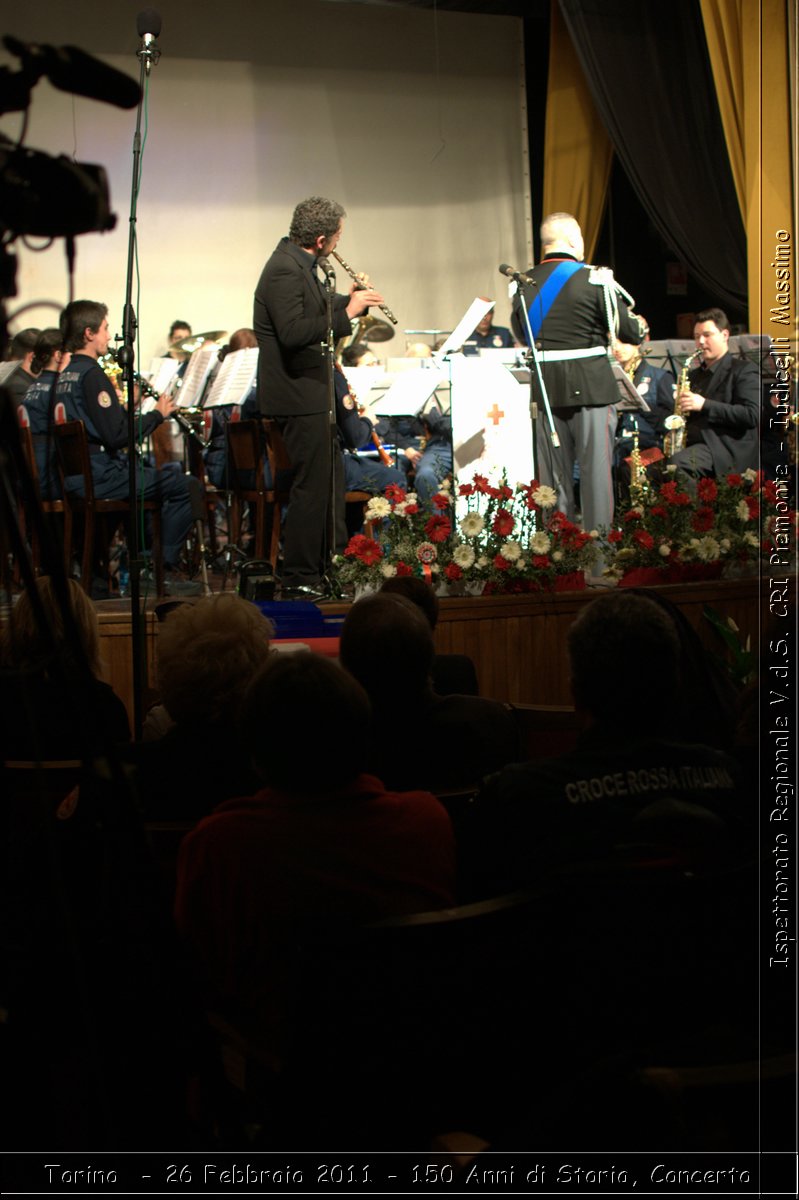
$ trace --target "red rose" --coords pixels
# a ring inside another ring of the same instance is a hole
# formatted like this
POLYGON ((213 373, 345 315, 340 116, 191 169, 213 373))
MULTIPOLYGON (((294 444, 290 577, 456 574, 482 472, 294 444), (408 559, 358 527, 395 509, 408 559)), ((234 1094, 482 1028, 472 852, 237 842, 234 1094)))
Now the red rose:
POLYGON ((470 484, 463 484, 459 486, 459 495, 468 497, 474 493, 474 487, 470 484))
POLYGON ((551 564, 549 558, 545 555, 534 555, 531 560, 533 566, 537 569, 545 569, 549 568, 551 564))
POLYGON ((731 473, 725 478, 729 487, 741 487, 744 482, 742 476, 736 473, 731 473))
POLYGON ((404 513, 407 517, 408 516, 416 515, 419 511, 419 506, 415 503, 410 503, 405 506, 404 513))
POLYGON ((626 512, 623 519, 626 524, 641 521, 643 515, 639 512, 631 509, 626 512))
POLYGON ((763 486, 763 495, 767 502, 772 505, 775 505, 778 499, 778 493, 776 483, 772 480, 767 480, 763 486))
POLYGON ((637 529, 633 535, 633 541, 634 541, 645 550, 650 550, 654 548, 654 540, 651 534, 646 529, 637 529))
POLYGON ((698 498, 706 504, 712 503, 717 499, 718 493, 718 488, 714 479, 710 478, 703 478, 698 481, 697 490, 698 498))
POLYGON ((413 574, 413 571, 411 567, 404 563, 404 561, 399 561, 396 565, 396 576, 409 576, 413 574))
POLYGON ((621 542, 624 536, 622 530, 611 530, 607 536, 608 543, 615 544, 621 542))
POLYGON ((436 543, 442 543, 446 541, 451 532, 451 523, 446 516, 436 515, 429 518, 424 527, 424 530, 430 541, 436 543))
POLYGON ((509 569, 512 564, 500 554, 497 554, 493 560, 493 564, 496 569, 500 571, 505 571, 509 569))
POLYGON ((506 509, 499 509, 494 518, 492 525, 492 531, 500 536, 505 537, 509 536, 515 526, 515 520, 512 514, 506 509))
POLYGON ((749 511, 750 518, 753 520, 758 518, 760 514, 760 506, 758 498, 755 496, 748 496, 744 498, 749 511))
POLYGON ((650 508, 650 515, 657 518, 664 519, 667 517, 667 509, 663 506, 657 505, 650 508))
POLYGON ((461 579, 463 575, 461 568, 456 563, 452 562, 446 566, 444 573, 447 578, 452 581, 456 581, 461 579))
POLYGON ((691 526, 696 532, 703 533, 711 529, 714 523, 714 513, 712 508, 708 507, 702 507, 697 509, 691 520, 691 526))

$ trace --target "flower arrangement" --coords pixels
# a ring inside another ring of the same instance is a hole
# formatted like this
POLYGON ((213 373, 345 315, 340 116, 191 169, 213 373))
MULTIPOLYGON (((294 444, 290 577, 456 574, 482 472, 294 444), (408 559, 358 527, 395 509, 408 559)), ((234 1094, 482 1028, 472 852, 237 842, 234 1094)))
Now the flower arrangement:
POLYGON ((555 509, 556 492, 535 480, 510 488, 505 477, 495 486, 484 476, 476 474, 471 483, 459 487, 459 496, 466 499, 467 511, 454 524, 450 491, 444 487, 433 497, 429 507, 420 508, 416 495, 392 484, 382 497, 373 497, 365 511, 365 521, 373 523, 374 536, 355 535, 335 564, 340 581, 356 590, 379 587, 383 579, 396 575, 416 575, 453 594, 481 591, 488 593, 536 591, 561 586, 584 587, 585 573, 597 559, 597 535, 586 533, 555 509))
POLYGON ((592 566, 597 556, 596 535, 587 533, 571 522, 555 506, 558 497, 553 489, 534 480, 511 489, 504 475, 498 486, 492 485, 485 476, 476 474, 471 483, 459 486, 459 495, 467 500, 467 511, 459 520, 446 573, 451 582, 482 583, 486 593, 535 591, 556 586, 556 581, 567 578, 575 588, 584 586, 584 572, 592 566))
POLYGON ((340 582, 354 587, 355 591, 378 588, 384 579, 397 575, 416 575, 425 579, 434 587, 441 583, 443 568, 449 560, 449 541, 452 531, 451 509, 452 499, 448 489, 444 486, 432 497, 429 506, 421 507, 415 493, 406 491, 400 485, 392 484, 385 491, 384 495, 372 497, 365 509, 364 518, 375 530, 374 538, 360 533, 351 538, 343 554, 333 560, 340 582))
POLYGON ((688 491, 686 479, 675 471, 660 486, 652 487, 618 515, 616 525, 606 536, 610 562, 606 570, 609 577, 635 583, 646 581, 640 573, 657 569, 660 582, 720 575, 725 564, 757 564, 761 550, 773 549, 776 531, 778 487, 754 471, 698 480, 694 495, 688 491))

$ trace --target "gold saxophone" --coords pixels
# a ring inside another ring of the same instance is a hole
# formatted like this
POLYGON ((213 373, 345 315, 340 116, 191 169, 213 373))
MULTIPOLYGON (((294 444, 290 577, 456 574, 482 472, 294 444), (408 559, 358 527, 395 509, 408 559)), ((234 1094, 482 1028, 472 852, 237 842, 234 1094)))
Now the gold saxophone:
POLYGON ((674 412, 663 421, 667 432, 664 437, 664 454, 668 459, 684 448, 686 419, 679 411, 679 398, 682 392, 688 390, 688 376, 692 362, 701 354, 701 350, 697 349, 684 362, 675 391, 674 412))

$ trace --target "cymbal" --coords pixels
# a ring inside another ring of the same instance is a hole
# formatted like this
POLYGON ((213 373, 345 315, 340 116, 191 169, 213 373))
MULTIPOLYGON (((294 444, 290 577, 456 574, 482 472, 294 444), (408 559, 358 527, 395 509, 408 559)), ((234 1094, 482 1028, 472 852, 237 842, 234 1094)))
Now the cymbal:
POLYGON ((217 330, 197 334, 185 339, 179 340, 171 343, 169 350, 178 350, 190 354, 199 348, 205 342, 211 342, 220 343, 228 336, 228 332, 223 330, 217 330))

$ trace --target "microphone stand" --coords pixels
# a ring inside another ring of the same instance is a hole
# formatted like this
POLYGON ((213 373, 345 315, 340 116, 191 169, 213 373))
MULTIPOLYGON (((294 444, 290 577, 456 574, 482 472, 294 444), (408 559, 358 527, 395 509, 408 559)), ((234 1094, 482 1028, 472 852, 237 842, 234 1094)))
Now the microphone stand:
MULTIPOLYGON (((540 361, 530 322, 528 309, 521 280, 517 280, 519 300, 528 346, 524 356, 530 375, 530 408, 532 439, 533 473, 537 477, 538 459, 538 430, 537 425, 539 418, 535 389, 536 379, 546 415, 553 454, 549 455, 553 468, 553 475, 557 490, 565 494, 562 457, 559 437, 555 426, 547 391, 541 370, 540 361)), ((528 276, 523 278, 526 284, 539 287, 532 277, 528 276)))
POLYGON ((127 398, 130 515, 128 534, 128 551, 130 571, 130 597, 132 660, 132 678, 134 717, 134 740, 140 740, 142 729, 142 685, 145 669, 145 647, 140 599, 140 571, 143 564, 140 553, 137 507, 137 451, 136 406, 134 400, 135 375, 134 371, 137 322, 132 303, 133 275, 135 256, 137 210, 141 153, 141 122, 145 91, 145 84, 152 62, 157 62, 161 52, 149 47, 136 52, 140 62, 140 93, 133 144, 133 159, 125 301, 123 311, 122 345, 117 354, 126 388, 127 398))
POLYGON ((323 269, 325 278, 324 284, 327 330, 323 351, 325 360, 329 413, 329 450, 330 460, 329 483, 330 490, 326 528, 325 564, 323 580, 332 586, 333 582, 330 569, 336 544, 336 533, 339 516, 339 492, 344 490, 337 487, 337 473, 338 459, 336 441, 337 418, 336 413, 335 378, 335 341, 333 327, 333 297, 335 293, 335 275, 331 268, 323 269))

